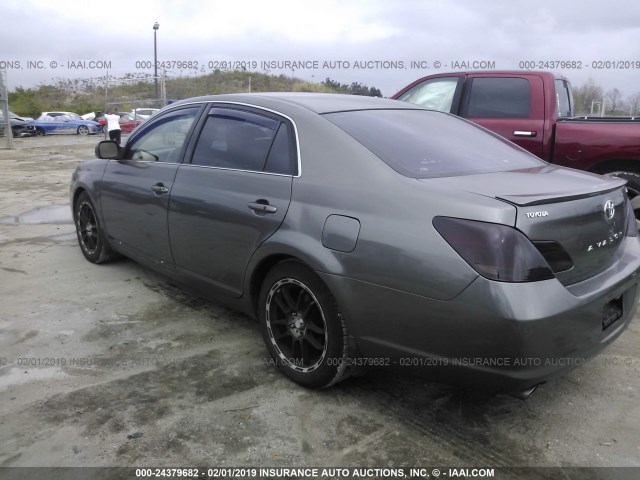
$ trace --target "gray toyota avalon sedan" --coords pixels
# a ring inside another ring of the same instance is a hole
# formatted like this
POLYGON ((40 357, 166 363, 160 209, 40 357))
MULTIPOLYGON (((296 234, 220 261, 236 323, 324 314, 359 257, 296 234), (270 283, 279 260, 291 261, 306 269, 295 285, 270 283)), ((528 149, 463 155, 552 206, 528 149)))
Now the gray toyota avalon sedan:
POLYGON ((636 223, 622 180, 549 165, 504 139, 452 115, 390 100, 345 95, 284 93, 227 95, 192 98, 168 106, 134 132, 123 148, 112 142, 99 142, 95 158, 80 165, 73 175, 70 194, 79 244, 86 259, 99 264, 121 253, 259 320, 266 346, 276 365, 286 375, 304 386, 325 387, 338 382, 359 367, 384 366, 444 372, 446 378, 524 394, 554 375, 596 353, 625 330, 636 310, 640 253, 636 223))

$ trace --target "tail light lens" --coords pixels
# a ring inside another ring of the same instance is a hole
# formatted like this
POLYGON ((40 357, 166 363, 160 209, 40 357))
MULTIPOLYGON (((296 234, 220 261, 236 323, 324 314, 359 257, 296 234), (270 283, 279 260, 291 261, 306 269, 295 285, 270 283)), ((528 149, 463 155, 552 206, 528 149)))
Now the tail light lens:
POLYGON ((531 282, 551 279, 555 277, 547 262, 540 253, 524 234, 514 228, 505 225, 447 217, 435 217, 432 223, 438 232, 465 261, 481 275, 489 279, 506 282, 531 282))
POLYGON ((554 273, 569 271, 574 267, 573 261, 570 256, 562 246, 561 244, 555 241, 532 241, 533 244, 542 255, 554 273))

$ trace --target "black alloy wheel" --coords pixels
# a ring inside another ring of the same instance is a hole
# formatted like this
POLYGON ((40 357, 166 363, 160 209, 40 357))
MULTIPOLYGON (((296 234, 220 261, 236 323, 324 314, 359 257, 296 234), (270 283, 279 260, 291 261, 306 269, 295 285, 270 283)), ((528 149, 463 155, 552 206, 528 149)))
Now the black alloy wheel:
POLYGON ((93 263, 97 264, 106 262, 113 257, 113 253, 104 235, 94 206, 86 192, 84 192, 79 195, 74 207, 74 218, 78 240, 82 252, 86 259, 93 263))
POLYGON ((321 279, 312 271, 298 262, 290 260, 276 265, 269 273, 264 281, 259 301, 261 326, 266 346, 276 364, 286 376, 304 386, 318 388, 330 386, 345 378, 349 370, 349 351, 348 334, 344 319, 335 300, 321 279))

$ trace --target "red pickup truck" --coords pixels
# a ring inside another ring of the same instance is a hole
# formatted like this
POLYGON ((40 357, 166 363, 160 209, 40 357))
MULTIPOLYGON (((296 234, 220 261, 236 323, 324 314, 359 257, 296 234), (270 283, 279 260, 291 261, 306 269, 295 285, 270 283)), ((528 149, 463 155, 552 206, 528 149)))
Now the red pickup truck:
POLYGON ((576 117, 573 113, 573 98, 569 81, 547 72, 519 71, 483 71, 475 72, 445 73, 423 77, 399 91, 392 98, 451 113, 465 118, 505 137, 546 161, 556 164, 602 174, 614 175, 625 179, 637 219, 640 219, 640 118, 626 117, 576 117))

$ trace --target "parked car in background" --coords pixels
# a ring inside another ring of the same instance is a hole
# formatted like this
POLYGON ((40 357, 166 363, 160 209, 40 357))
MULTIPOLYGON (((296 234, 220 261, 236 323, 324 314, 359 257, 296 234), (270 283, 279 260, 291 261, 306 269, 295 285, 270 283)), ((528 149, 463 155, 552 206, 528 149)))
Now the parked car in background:
MULTIPOLYGON (((135 120, 131 113, 127 112, 117 112, 120 117, 119 124, 120 122, 121 131, 125 133, 129 133, 133 131, 138 125, 142 124, 146 120, 139 118, 135 120)), ((102 126, 103 131, 106 131, 106 120, 103 114, 94 120, 102 126)))
POLYGON ((104 113, 102 112, 88 112, 88 113, 81 115, 81 118, 85 120, 90 120, 95 121, 98 116, 104 115, 104 113))
POLYGON ((570 84, 565 78, 557 78, 549 72, 519 71, 479 71, 475 72, 443 73, 423 77, 400 90, 392 98, 459 115, 495 132, 548 162, 601 174, 616 176, 626 180, 634 209, 636 218, 640 220, 640 117, 574 117, 574 103, 570 84))
POLYGON ((136 108, 131 111, 131 115, 137 118, 145 120, 152 116, 156 114, 160 109, 152 108, 136 108))
POLYGON ((86 135, 98 133, 102 131, 102 127, 97 122, 84 120, 77 114, 72 112, 43 112, 41 116, 31 124, 35 127, 36 135, 55 134, 73 134, 86 135))
MULTIPOLYGON (((11 112, 9 112, 9 121, 11 128, 13 137, 21 137, 34 136, 36 133, 35 128, 31 122, 24 120, 20 117, 16 116, 11 112)), ((3 136, 5 133, 5 125, 4 112, 0 109, 0 136, 3 136)))
POLYGON ((623 180, 550 165, 500 137, 456 116, 393 100, 344 95, 286 93, 221 95, 185 100, 168 106, 130 135, 124 148, 111 141, 99 142, 95 158, 80 165, 73 174, 70 195, 79 245, 88 262, 103 263, 119 252, 259 319, 263 337, 274 364, 288 377, 307 387, 328 387, 349 375, 354 366, 389 366, 444 370, 447 377, 527 395, 538 385, 567 368, 578 365, 622 334, 636 311, 640 265, 640 241, 623 180))
MULTIPOLYGON (((12 118, 21 120, 25 122, 35 121, 34 120, 34 119, 30 117, 21 116, 16 114, 13 112, 9 111, 9 117, 12 118)), ((0 114, 3 118, 4 113, 1 109, 0 112, 0 114)))

